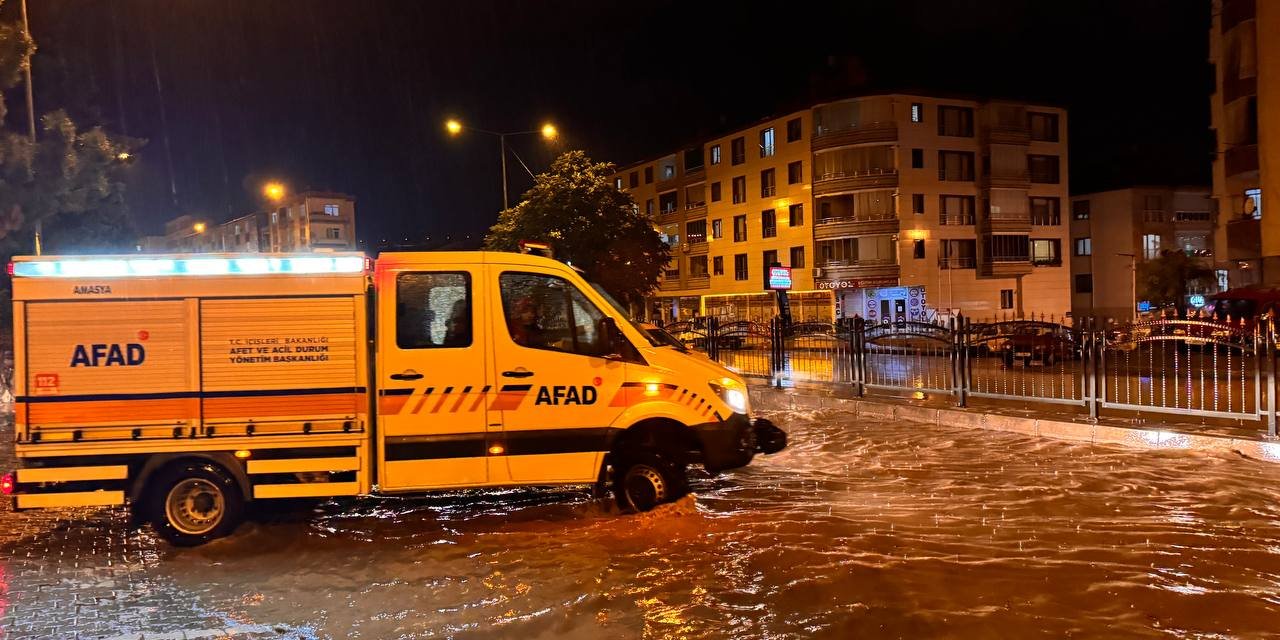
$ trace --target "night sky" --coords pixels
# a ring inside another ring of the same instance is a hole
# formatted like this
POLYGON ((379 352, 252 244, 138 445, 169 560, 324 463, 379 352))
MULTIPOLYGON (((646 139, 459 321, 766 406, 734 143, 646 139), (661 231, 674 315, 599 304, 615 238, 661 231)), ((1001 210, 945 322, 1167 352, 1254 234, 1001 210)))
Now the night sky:
MULTIPOLYGON (((480 134, 450 140, 441 123, 452 114, 477 127, 507 131, 533 129, 549 118, 564 136, 557 149, 582 148, 595 158, 625 164, 820 99, 878 91, 906 90, 1038 100, 1070 109, 1070 184, 1073 194, 1134 184, 1209 184, 1212 146, 1208 110, 1213 75, 1207 62, 1209 1, 1027 1, 706 3, 658 0, 632 3, 469 0, 465 2, 314 1, 29 0, 32 30, 40 48, 33 63, 37 112, 66 107, 78 121, 149 140, 130 172, 130 207, 142 231, 156 232, 169 217, 190 212, 218 222, 254 209, 261 181, 277 177, 296 189, 338 190, 356 195, 359 235, 373 247, 385 239, 478 235, 492 223, 501 204, 497 140, 480 134), (165 137, 174 171, 166 167, 165 137)), ((534 171, 545 169, 556 150, 528 135, 512 145, 534 171)), ((25 118, 20 87, 9 92, 7 127, 20 131, 25 118)), ((532 183, 513 158, 509 165, 513 198, 532 183)), ((10 0, 1 12, 16 20, 18 4, 10 0)))

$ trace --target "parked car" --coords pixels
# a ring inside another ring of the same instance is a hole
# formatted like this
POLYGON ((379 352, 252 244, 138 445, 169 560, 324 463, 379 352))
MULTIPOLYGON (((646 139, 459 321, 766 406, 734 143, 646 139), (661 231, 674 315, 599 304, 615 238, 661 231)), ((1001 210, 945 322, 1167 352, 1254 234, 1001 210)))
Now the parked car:
POLYGON ((1033 361, 1038 361, 1047 366, 1074 356, 1075 348, 1074 336, 1064 328, 1047 325, 1026 325, 1015 327, 1004 339, 1001 349, 1002 361, 1006 367, 1012 367, 1018 361, 1029 367, 1033 361))

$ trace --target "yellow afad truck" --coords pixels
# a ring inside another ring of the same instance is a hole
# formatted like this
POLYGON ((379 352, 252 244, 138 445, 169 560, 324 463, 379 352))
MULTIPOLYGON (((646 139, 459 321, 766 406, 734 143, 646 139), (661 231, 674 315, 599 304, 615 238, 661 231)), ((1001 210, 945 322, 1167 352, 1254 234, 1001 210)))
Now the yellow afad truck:
POLYGON ((17 509, 128 504, 174 545, 195 545, 231 533, 240 522, 247 502, 284 498, 398 494, 470 487, 564 484, 609 485, 623 509, 646 510, 687 492, 686 467, 699 464, 712 473, 747 465, 756 453, 784 448, 786 435, 765 420, 750 421, 747 390, 742 378, 655 330, 633 324, 611 298, 567 266, 548 258, 511 252, 385 253, 374 262, 361 254, 242 254, 17 258, 12 265, 15 345, 15 447, 20 468, 4 476, 2 487, 17 509))

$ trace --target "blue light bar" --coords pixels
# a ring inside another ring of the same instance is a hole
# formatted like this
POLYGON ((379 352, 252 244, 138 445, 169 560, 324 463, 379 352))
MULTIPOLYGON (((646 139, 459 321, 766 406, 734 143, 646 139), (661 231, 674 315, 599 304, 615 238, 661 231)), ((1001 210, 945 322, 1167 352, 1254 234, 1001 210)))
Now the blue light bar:
POLYGON ((51 277, 84 278, 183 276, 290 274, 327 274, 360 273, 365 271, 365 258, 357 256, 319 257, 308 256, 304 257, 235 257, 149 258, 69 259, 22 261, 13 263, 12 275, 19 277, 51 277))

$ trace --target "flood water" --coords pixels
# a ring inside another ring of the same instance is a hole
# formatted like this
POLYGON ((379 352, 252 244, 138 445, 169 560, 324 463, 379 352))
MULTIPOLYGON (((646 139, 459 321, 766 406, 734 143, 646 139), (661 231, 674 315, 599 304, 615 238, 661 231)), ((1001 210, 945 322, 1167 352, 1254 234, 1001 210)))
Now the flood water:
POLYGON ((18 522, 28 534, 0 538, 0 625, 13 636, 68 635, 71 628, 91 636, 136 638, 139 633, 184 632, 189 637, 215 637, 220 629, 236 637, 771 637, 1256 637, 1280 632, 1280 467, 1231 455, 1136 450, 1048 441, 999 432, 853 420, 843 413, 815 411, 771 416, 791 432, 792 447, 723 477, 694 481, 695 497, 652 514, 622 517, 580 491, 534 489, 446 494, 414 499, 367 499, 247 525, 232 538, 195 550, 173 550, 144 532, 130 532, 118 514, 21 522, 49 515, 0 513, 0 524, 18 522))

